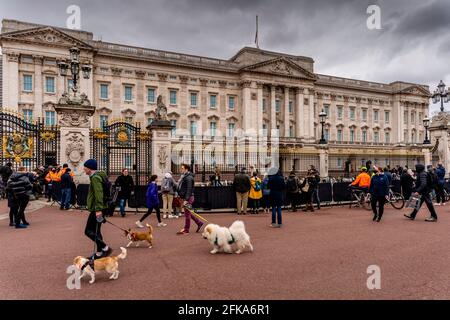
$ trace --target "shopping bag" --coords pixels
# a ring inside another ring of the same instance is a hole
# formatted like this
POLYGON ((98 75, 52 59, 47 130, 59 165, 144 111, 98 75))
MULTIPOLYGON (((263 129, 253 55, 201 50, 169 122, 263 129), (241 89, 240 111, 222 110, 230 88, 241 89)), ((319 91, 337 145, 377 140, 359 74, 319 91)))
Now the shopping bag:
POLYGON ((406 207, 409 208, 413 208, 415 210, 419 210, 420 206, 420 197, 411 195, 411 196, 408 200, 406 204, 406 207))

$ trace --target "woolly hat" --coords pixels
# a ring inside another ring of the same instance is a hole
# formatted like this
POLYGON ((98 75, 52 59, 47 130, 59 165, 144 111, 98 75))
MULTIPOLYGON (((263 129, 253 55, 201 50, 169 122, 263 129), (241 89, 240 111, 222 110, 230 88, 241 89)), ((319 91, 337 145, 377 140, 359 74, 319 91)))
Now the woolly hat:
POLYGON ((92 170, 97 170, 97 161, 94 159, 90 159, 88 160, 84 163, 84 167, 85 167, 92 170))

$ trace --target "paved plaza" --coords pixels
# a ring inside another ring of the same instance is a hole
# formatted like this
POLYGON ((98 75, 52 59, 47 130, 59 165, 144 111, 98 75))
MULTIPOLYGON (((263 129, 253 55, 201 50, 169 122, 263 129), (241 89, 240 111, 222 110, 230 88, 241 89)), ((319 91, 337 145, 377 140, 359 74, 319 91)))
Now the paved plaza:
MULTIPOLYGON (((81 290, 69 290, 66 286, 66 270, 75 256, 91 254, 93 244, 83 234, 87 213, 77 210, 63 212, 38 201, 32 202, 33 212, 28 214, 29 228, 21 231, 8 227, 6 201, 0 201, 0 241, 2 252, 0 267, 0 299, 258 299, 450 299, 448 268, 450 257, 449 243, 450 207, 438 207, 439 223, 426 223, 427 211, 423 208, 414 222, 403 219, 407 209, 400 211, 388 208, 381 223, 372 222, 372 215, 367 211, 345 207, 324 208, 316 213, 284 213, 284 226, 280 229, 269 228, 270 218, 268 214, 239 216, 245 223, 256 251, 240 255, 210 254, 210 245, 197 233, 179 237, 175 233, 182 227, 183 219, 168 220, 168 227, 155 229, 154 249, 129 247, 127 259, 120 262, 120 278, 112 282, 102 271, 97 276, 95 284, 89 285, 87 279, 82 279, 81 290), (381 290, 367 289, 367 269, 372 264, 381 268, 381 290)), ((128 244, 122 232, 107 223, 102 231, 108 243, 115 249, 114 254, 119 253, 119 247, 128 244)), ((209 221, 222 225, 229 225, 238 217, 232 213, 204 214, 209 221)), ((114 217, 110 221, 124 228, 132 227, 137 218, 133 213, 124 218, 114 217)), ((149 222, 156 227, 156 218, 152 215, 149 222)))

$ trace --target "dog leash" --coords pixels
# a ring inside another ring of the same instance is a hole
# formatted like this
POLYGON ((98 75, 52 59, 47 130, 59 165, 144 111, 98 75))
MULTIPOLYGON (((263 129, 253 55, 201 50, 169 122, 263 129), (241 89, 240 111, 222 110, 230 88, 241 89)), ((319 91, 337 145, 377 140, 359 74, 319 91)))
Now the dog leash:
POLYGON ((192 207, 192 206, 191 206, 186 205, 182 207, 184 208, 190 212, 191 214, 195 216, 201 220, 205 221, 205 222, 209 223, 209 221, 203 217, 201 216, 197 213, 196 213, 192 207))
POLYGON ((105 218, 106 223, 108 223, 121 230, 122 231, 126 232, 127 234, 128 232, 128 230, 126 230, 112 223, 106 219, 105 218))

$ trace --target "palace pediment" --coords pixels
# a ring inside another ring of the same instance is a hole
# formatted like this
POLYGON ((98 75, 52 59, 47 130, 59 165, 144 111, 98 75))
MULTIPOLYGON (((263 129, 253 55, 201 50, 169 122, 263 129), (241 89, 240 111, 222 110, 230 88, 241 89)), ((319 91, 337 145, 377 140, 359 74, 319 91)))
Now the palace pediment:
POLYGON ((91 45, 57 29, 52 27, 39 27, 35 28, 0 34, 0 39, 2 42, 7 41, 26 42, 24 43, 52 46, 66 47, 69 48, 75 46, 81 49, 90 50, 95 50, 91 45))
POLYGON ((398 93, 405 94, 409 94, 423 96, 429 97, 430 96, 430 92, 427 90, 417 85, 413 85, 399 91, 398 93))
POLYGON ((311 80, 316 80, 316 75, 308 71, 289 59, 284 57, 280 57, 275 59, 274 59, 247 66, 241 69, 241 71, 247 71, 251 72, 264 73, 274 75, 278 75, 291 77, 300 78, 311 80))

